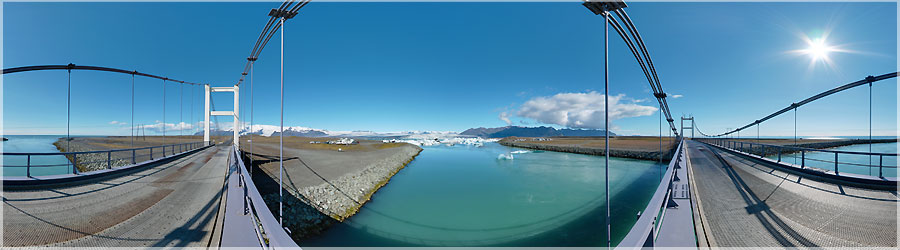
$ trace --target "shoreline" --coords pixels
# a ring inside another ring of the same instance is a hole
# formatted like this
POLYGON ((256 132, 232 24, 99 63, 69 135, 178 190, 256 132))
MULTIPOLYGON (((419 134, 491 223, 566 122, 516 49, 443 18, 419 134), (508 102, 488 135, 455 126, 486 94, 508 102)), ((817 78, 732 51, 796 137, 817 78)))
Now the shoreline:
MULTIPOLYGON (((422 148, 406 143, 385 144, 379 141, 362 141, 358 144, 335 146, 307 143, 322 139, 293 137, 290 142, 294 144, 289 147, 286 137, 284 152, 284 181, 281 191, 285 193, 282 200, 284 226, 288 228, 293 239, 298 242, 317 236, 337 223, 342 223, 359 212, 366 203, 374 199, 376 193, 421 153, 422 148), (344 151, 338 151, 329 147, 341 147, 344 151)), ((277 145, 258 143, 254 145, 253 164, 252 168, 263 173, 254 175, 253 179, 270 209, 276 216, 279 212, 279 195, 277 145)), ((249 164, 250 153, 243 147, 245 162, 249 164)), ((264 138, 254 138, 255 142, 264 138)))
MULTIPOLYGON (((805 139, 806 142, 800 141, 795 145, 791 139, 763 139, 758 143, 775 145, 801 147, 816 149, 823 149, 854 145, 863 144, 894 143, 898 142, 897 138, 890 139, 805 139)), ((579 145, 552 145, 545 142, 521 141, 521 138, 510 137, 503 139, 497 143, 505 146, 528 149, 601 156, 605 156, 604 147, 590 147, 579 145)), ((643 160, 658 161, 660 156, 660 152, 651 148, 643 149, 626 149, 616 148, 614 138, 610 137, 611 142, 614 146, 610 150, 610 156, 624 158, 643 160)), ((664 151, 663 158, 664 161, 670 161, 674 152, 675 148, 671 147, 668 151, 664 151)), ((773 148, 766 148, 765 155, 773 155, 778 154, 778 150, 773 148)), ((795 153, 801 150, 783 150, 781 154, 795 153)), ((733 141, 757 142, 757 140, 751 139, 741 139, 733 141)), ((757 147, 752 149, 754 153, 759 153, 763 150, 757 147)), ((565 140, 565 137, 552 137, 549 139, 565 140)), ((603 139, 592 138, 591 139, 601 140, 603 139)), ((698 138, 698 141, 703 140, 698 138)))
MULTIPOLYGON (((833 140, 821 142, 812 142, 792 144, 793 143, 781 144, 776 144, 780 146, 787 146, 817 149, 826 149, 847 146, 865 144, 897 143, 898 139, 845 139, 841 140, 833 140)), ((745 149, 756 154, 771 155, 776 155, 780 152, 776 149, 767 147, 762 149, 756 147, 752 149, 747 148, 745 149)), ((787 154, 800 152, 800 150, 782 150, 781 154, 787 154)), ((755 143, 755 140, 749 139, 735 140, 736 141, 741 141, 755 143)), ((764 144, 777 145, 768 143, 764 141, 760 144, 764 144)))
MULTIPOLYGON (((515 141, 515 139, 505 138, 497 142, 504 146, 537 150, 541 150, 568 153, 582 154, 600 156, 605 156, 605 148, 579 146, 573 145, 555 145, 532 143, 520 141, 515 141)), ((629 150, 610 148, 610 156, 615 157, 641 160, 656 161, 660 161, 660 154, 662 154, 662 161, 670 161, 676 148, 669 145, 663 147, 670 148, 662 152, 658 151, 629 150)))

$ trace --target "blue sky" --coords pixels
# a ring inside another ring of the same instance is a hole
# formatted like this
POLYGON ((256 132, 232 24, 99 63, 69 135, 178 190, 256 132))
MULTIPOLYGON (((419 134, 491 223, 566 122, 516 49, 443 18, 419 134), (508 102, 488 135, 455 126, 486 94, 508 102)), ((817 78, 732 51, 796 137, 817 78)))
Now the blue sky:
MULTIPOLYGON (((571 113, 563 123, 553 117, 560 104, 575 102, 593 109, 603 90, 603 20, 577 3, 348 3, 312 2, 285 26, 285 125, 344 131, 353 130, 394 131, 423 130, 460 131, 473 127, 491 127, 511 125, 568 127, 596 127, 596 115, 571 113)), ((852 81, 897 70, 897 3, 639 3, 630 3, 627 10, 648 47, 666 93, 682 97, 668 99, 673 115, 693 114, 703 132, 716 133, 745 124, 809 96, 852 81), (826 43, 847 51, 830 53, 831 67, 820 62, 810 65, 810 56, 789 52, 809 47, 802 37, 816 39, 827 33, 826 43)), ((130 69, 219 86, 233 85, 240 76, 244 61, 276 2, 254 3, 3 3, 3 67, 70 63, 130 69)), ((7 134, 65 134, 66 122, 66 71, 47 71, 3 75, 3 123, 7 134)), ((131 75, 77 71, 72 73, 72 134, 128 134, 131 121, 131 75)), ((648 85, 625 43, 611 30, 610 45, 610 95, 619 100, 611 131, 623 134, 658 134, 658 114, 648 85)), ((800 136, 862 135, 868 133, 868 88, 860 87, 800 108, 798 115, 800 136)), ((255 123, 278 125, 279 41, 277 35, 262 52, 254 74, 255 123)), ((895 136, 897 128, 897 85, 895 78, 874 84, 874 134, 895 136)), ((163 121, 163 88, 161 79, 136 78, 135 124, 156 124, 163 121)), ((165 123, 200 120, 200 87, 193 90, 195 104, 191 110, 191 87, 185 86, 182 106, 180 85, 169 83, 166 87, 165 123)), ((793 113, 789 113, 761 125, 762 135, 793 135, 793 113)), ((213 98, 218 110, 232 109, 231 96, 224 93, 213 98)), ((244 119, 249 119, 249 82, 244 82, 242 97, 244 119)))

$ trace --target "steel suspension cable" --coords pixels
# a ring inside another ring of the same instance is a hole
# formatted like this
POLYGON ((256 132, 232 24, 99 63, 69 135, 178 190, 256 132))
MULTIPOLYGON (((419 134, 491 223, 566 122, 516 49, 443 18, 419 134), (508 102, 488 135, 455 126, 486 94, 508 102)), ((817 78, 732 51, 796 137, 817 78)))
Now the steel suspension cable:
MULTIPOLYGON (((657 100, 664 114, 667 118, 671 130, 676 131, 676 129, 667 103, 665 99, 666 95, 662 90, 661 86, 651 73, 652 71, 648 68, 648 64, 645 64, 643 57, 640 55, 646 55, 649 59, 649 54, 644 51, 638 52, 638 48, 622 27, 615 18, 609 18, 606 23, 611 23, 613 27, 622 38, 631 51, 645 75, 651 88, 654 92, 654 96, 657 100)), ((633 40, 638 40, 640 37, 635 36, 633 40)), ((630 28, 637 30, 632 25, 630 28)), ((635 32, 631 33, 635 34, 635 32)), ((637 41, 641 43, 643 42, 637 41)))
POLYGON ((203 84, 184 81, 156 75, 134 71, 107 67, 76 65, 71 63, 67 65, 45 65, 27 66, 3 69, 2 74, 16 73, 33 71, 54 70, 66 70, 70 71, 75 70, 103 71, 117 73, 141 76, 145 77, 171 81, 181 83, 193 85, 203 85, 203 84))
MULTIPOLYGON (((655 79, 656 87, 659 91, 659 93, 655 93, 655 95, 661 95, 663 98, 657 97, 661 103, 664 108, 664 112, 666 112, 667 119, 671 119, 671 116, 662 86, 660 82, 653 63, 648 50, 644 44, 641 36, 636 27, 627 14, 624 9, 619 9, 614 12, 624 21, 625 25, 631 32, 638 46, 643 53, 646 58, 647 64, 654 79, 655 79)), ((673 121, 669 121, 670 125, 674 130, 674 125, 673 121)))
MULTIPOLYGON (((270 13, 270 18, 264 27, 251 51, 249 58, 257 59, 261 52, 271 38, 279 29, 283 23, 280 18, 289 19, 295 16, 299 10, 310 2, 309 0, 304 0, 294 6, 295 1, 291 0, 283 2, 281 6, 277 10, 273 9, 270 13)), ((237 85, 239 86, 244 80, 244 78, 250 69, 251 62, 248 61, 245 66, 237 85)))
POLYGON ((761 119, 755 121, 742 127, 720 134, 721 135, 726 135, 739 132, 740 131, 748 128, 754 125, 768 120, 782 114, 792 110, 796 111, 797 107, 801 106, 825 97, 856 87, 869 83, 869 84, 880 81, 897 77, 899 72, 894 72, 892 73, 888 73, 877 76, 868 76, 861 80, 845 84, 835 88, 825 91, 796 103, 792 103, 792 104, 761 119))
POLYGON ((653 80, 645 64, 643 58, 639 54, 634 44, 631 39, 627 35, 624 30, 615 19, 607 19, 608 22, 612 24, 613 27, 623 40, 631 51, 637 61, 649 83, 651 88, 654 93, 658 93, 657 87, 653 84, 653 80))

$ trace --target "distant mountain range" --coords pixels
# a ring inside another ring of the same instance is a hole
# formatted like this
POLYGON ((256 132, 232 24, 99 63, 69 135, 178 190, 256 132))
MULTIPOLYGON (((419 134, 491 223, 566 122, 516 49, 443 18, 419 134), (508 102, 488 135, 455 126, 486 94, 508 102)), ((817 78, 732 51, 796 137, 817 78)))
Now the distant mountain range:
MULTIPOLYGON (((439 138, 454 137, 458 135, 456 132, 444 131, 414 131, 392 132, 356 131, 332 131, 298 126, 286 127, 284 129, 284 136, 313 137, 343 137, 366 138, 439 138)), ((253 125, 253 130, 248 126, 243 127, 238 134, 245 135, 252 134, 266 136, 280 136, 280 127, 271 125, 253 125)), ((211 129, 211 135, 216 136, 228 136, 233 135, 233 130, 229 128, 221 130, 211 129)), ((202 131, 195 133, 195 135, 203 135, 202 131)))
MULTIPOLYGON (((605 130, 579 129, 559 129, 544 126, 536 127, 505 126, 507 127, 487 128, 482 127, 469 129, 459 134, 464 135, 475 136, 485 138, 502 138, 511 136, 524 137, 540 137, 563 136, 605 136, 605 130)), ((611 137, 615 135, 614 133, 610 132, 611 137)))
MULTIPOLYGON (((313 137, 343 137, 366 138, 402 138, 423 139, 446 138, 461 136, 488 138, 501 138, 513 136, 524 137, 580 136, 604 136, 605 130, 579 129, 558 129, 551 127, 542 126, 538 127, 529 127, 511 126, 491 128, 472 128, 460 133, 445 131, 414 131, 392 132, 354 131, 333 131, 297 126, 286 127, 284 129, 284 136, 313 137)), ((258 125, 254 124, 252 129, 248 126, 243 127, 239 133, 242 135, 252 134, 266 136, 280 136, 280 127, 271 125, 258 125)), ((212 130, 210 135, 217 136, 229 136, 233 134, 231 128, 226 128, 223 130, 212 130)), ((195 135, 202 135, 203 131, 195 133, 195 135)), ((611 137, 616 134, 610 132, 611 137)))

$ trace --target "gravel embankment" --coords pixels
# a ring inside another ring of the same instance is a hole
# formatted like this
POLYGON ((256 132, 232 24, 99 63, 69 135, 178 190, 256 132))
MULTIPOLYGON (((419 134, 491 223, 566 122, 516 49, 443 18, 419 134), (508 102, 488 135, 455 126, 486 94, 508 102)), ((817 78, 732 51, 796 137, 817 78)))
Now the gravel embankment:
POLYGON ((303 196, 309 198, 313 204, 325 213, 338 220, 342 221, 356 213, 363 204, 369 200, 374 193, 388 182, 391 177, 403 168, 420 152, 421 148, 405 147, 399 151, 380 160, 371 163, 361 171, 353 172, 334 180, 314 186, 304 188, 299 191, 303 196))
MULTIPOLYGON (((101 151, 115 149, 125 149, 167 145, 178 143, 182 143, 195 142, 202 138, 187 136, 149 137, 132 139, 126 136, 109 136, 107 137, 72 137, 70 141, 66 142, 66 138, 59 138, 54 144, 60 152, 72 152, 101 151)), ((163 148, 156 148, 152 151, 148 149, 138 150, 133 153, 129 150, 113 152, 109 155, 105 152, 99 153, 78 154, 77 157, 67 156, 70 162, 75 162, 79 172, 87 172, 105 169, 112 167, 119 167, 131 164, 133 159, 137 163, 149 160, 160 158, 164 156, 163 148)), ((185 147, 177 147, 166 147, 165 152, 166 156, 188 149, 185 147)))
MULTIPOLYGON (((284 193, 283 205, 284 225, 289 229, 293 238, 298 241, 316 235, 329 228, 332 224, 341 222, 353 215, 367 202, 378 189, 387 184, 390 178, 415 158, 422 149, 413 145, 404 144, 388 148, 377 148, 380 143, 365 142, 355 151, 338 152, 331 150, 316 150, 289 148, 284 149, 284 193)), ((254 181, 272 212, 277 215, 279 210, 278 178, 279 174, 277 157, 277 147, 261 143, 256 147, 255 160, 255 171, 261 171, 266 174, 254 175, 254 181)))
MULTIPOLYGON (((117 152, 108 158, 107 153, 78 154, 77 159, 71 156, 67 156, 70 162, 77 160, 75 164, 80 172, 87 172, 105 169, 111 166, 114 167, 123 166, 130 164, 130 160, 118 159, 124 157, 122 152, 117 152)), ((76 141, 75 139, 67 145, 65 142, 65 138, 61 138, 60 140, 54 143, 54 144, 60 152, 78 152, 100 150, 104 150, 76 141)))

